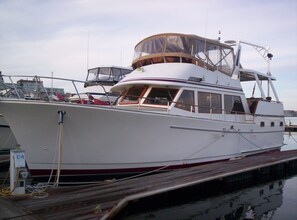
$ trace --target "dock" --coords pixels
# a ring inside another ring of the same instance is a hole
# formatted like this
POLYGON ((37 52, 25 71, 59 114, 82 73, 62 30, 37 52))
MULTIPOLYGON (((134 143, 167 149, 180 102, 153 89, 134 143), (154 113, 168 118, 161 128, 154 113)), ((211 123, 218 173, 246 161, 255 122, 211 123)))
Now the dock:
POLYGON ((47 190, 48 196, 44 198, 39 198, 23 196, 18 196, 0 197, 0 212, 2 218, 41 219, 111 219, 114 217, 131 202, 141 199, 172 192, 181 189, 194 186, 216 180, 221 181, 233 179, 249 174, 248 176, 260 177, 263 173, 270 175, 279 170, 297 170, 297 150, 290 150, 281 152, 277 151, 231 160, 213 163, 161 173, 124 180, 113 180, 96 183, 89 185, 84 185, 53 188, 47 190))

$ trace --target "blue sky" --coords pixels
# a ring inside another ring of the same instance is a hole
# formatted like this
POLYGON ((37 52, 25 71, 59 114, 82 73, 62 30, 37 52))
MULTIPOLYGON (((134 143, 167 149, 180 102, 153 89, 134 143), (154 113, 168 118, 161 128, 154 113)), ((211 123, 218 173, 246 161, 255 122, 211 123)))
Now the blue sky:
MULTIPOLYGON (((129 66, 133 58, 133 47, 142 39, 151 35, 166 32, 177 32, 217 38, 220 29, 222 40, 242 40, 269 47, 274 56, 271 63, 271 72, 278 80, 274 83, 280 98, 284 103, 285 109, 297 109, 297 0, 285 0, 281 1, 271 0, 254 1, 234 0, 152 0, 148 1, 144 0, 45 0, 0 0, 0 70, 4 74, 43 75, 50 76, 52 72, 58 77, 85 79, 87 68, 103 65, 114 65, 129 66)), ((247 63, 257 65, 255 59, 261 59, 257 53, 253 54, 249 51, 247 63)), ((243 66, 249 68, 254 66, 243 66)))

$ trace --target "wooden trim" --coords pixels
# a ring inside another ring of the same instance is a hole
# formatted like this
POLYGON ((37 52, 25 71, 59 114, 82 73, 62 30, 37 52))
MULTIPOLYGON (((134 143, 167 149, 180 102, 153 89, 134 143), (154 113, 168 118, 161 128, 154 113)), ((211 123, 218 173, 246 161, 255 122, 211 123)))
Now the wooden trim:
POLYGON ((162 53, 152 54, 144 56, 142 56, 138 58, 132 62, 132 67, 135 69, 144 66, 152 64, 161 63, 190 63, 201 67, 206 68, 214 72, 217 68, 207 63, 202 61, 201 59, 195 58, 195 57, 185 53, 177 52, 179 53, 162 53))

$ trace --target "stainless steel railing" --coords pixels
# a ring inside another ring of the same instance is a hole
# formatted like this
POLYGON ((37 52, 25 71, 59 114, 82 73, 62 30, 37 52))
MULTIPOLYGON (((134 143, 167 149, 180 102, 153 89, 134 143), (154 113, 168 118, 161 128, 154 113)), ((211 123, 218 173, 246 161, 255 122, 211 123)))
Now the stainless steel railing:
MULTIPOLYGON (((61 86, 60 90, 67 89, 71 92, 67 92, 67 94, 73 96, 77 95, 80 103, 84 103, 83 101, 82 94, 92 94, 92 92, 82 92, 79 90, 84 90, 85 81, 80 80, 55 77, 40 76, 34 75, 30 76, 26 75, 1 75, 0 84, 0 98, 32 99, 38 99, 51 102, 55 101, 52 96, 58 93, 52 90, 58 88, 53 88, 53 84, 59 81, 58 85, 62 85, 61 86), (26 83, 28 87, 23 87, 26 83), (33 95, 31 98, 28 94, 33 95), (83 89, 79 89, 80 86, 83 89), (45 85, 47 82, 48 86, 45 85)), ((109 97, 110 96, 106 90, 104 86, 98 83, 97 86, 103 91, 95 94, 100 94, 107 97, 106 98, 110 104, 112 103, 109 97)))

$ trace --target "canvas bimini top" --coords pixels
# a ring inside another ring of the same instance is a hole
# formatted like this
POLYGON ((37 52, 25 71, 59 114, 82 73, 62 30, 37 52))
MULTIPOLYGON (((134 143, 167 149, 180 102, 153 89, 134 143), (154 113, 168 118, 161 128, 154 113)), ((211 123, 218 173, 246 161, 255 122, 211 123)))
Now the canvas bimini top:
POLYGON ((134 57, 132 65, 134 69, 150 64, 174 62, 191 63, 208 69, 213 71, 218 70, 230 76, 232 75, 234 67, 234 61, 235 57, 233 48, 216 40, 212 40, 194 35, 190 35, 177 33, 165 33, 163 34, 154 35, 144 39, 135 46, 134 53, 134 57))
POLYGON ((88 70, 88 75, 87 73, 86 81, 84 87, 95 86, 99 84, 104 85, 113 85, 117 83, 121 80, 128 74, 132 72, 132 68, 130 67, 110 66, 102 66, 94 68, 88 70))

